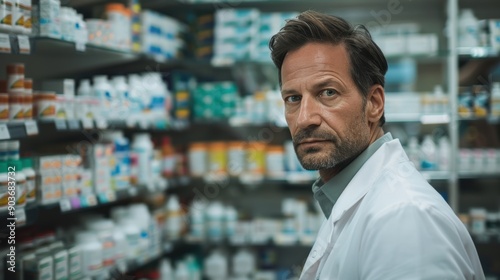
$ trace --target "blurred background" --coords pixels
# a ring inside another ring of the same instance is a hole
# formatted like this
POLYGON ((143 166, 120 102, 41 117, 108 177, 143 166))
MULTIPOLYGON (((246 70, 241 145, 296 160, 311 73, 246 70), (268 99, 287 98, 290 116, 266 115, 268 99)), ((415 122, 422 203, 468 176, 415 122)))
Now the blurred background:
POLYGON ((318 173, 304 170, 297 161, 284 118, 277 71, 270 59, 269 40, 288 20, 309 9, 340 16, 355 24, 365 25, 390 62, 386 79, 385 129, 400 139, 413 163, 450 205, 471 232, 488 279, 500 279, 500 3, 496 0, 354 0, 197 1, 193 0, 0 0, 0 220, 7 225, 15 220, 15 228, 0 227, 0 279, 159 279, 164 280, 297 279, 324 217, 313 198, 311 187, 318 173), (8 186, 16 182, 15 194, 9 193, 8 186))

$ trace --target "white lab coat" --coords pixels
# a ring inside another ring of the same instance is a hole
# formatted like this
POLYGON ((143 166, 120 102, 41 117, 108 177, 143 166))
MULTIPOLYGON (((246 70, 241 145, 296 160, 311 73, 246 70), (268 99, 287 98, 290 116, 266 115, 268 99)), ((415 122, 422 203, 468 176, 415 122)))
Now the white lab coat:
POLYGON ((468 231, 445 201, 411 164, 398 140, 394 139, 383 144, 362 167, 353 178, 334 205, 330 217, 323 223, 303 269, 300 279, 340 280, 371 279, 390 280, 434 279, 438 280, 457 279, 485 279, 474 244, 468 231))

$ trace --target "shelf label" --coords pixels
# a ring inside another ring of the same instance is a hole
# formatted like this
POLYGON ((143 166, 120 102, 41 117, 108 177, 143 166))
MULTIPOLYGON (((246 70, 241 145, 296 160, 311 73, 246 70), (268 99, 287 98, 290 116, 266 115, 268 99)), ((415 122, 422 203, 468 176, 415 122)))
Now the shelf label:
POLYGON ((16 224, 17 226, 24 225, 26 222, 26 213, 24 208, 17 208, 15 211, 16 224))
POLYGON ((63 119, 56 119, 55 122, 55 126, 57 130, 63 130, 67 129, 66 121, 63 119))
POLYGON ((8 34, 0 34, 0 53, 11 53, 12 50, 11 47, 10 39, 8 34))
POLYGON ((92 129, 94 128, 94 124, 92 119, 88 118, 84 118, 80 121, 82 121, 83 128, 86 129, 92 129))
POLYGON ((29 135, 36 135, 38 134, 38 130, 37 123, 35 121, 31 120, 25 122, 26 134, 29 135))
POLYGON ((30 44, 29 37, 25 35, 18 35, 19 53, 24 54, 29 54, 31 53, 31 49, 30 44))
POLYGON ((71 209, 71 204, 70 200, 66 198, 62 198, 59 202, 61 212, 66 212, 71 210, 72 208, 71 209))
POLYGON ((6 124, 0 124, 0 140, 10 139, 10 134, 8 128, 6 124))
POLYGON ((71 120, 67 120, 68 128, 72 130, 79 130, 80 128, 80 124, 78 120, 73 119, 71 120))
POLYGON ((71 208, 74 209, 78 209, 82 207, 80 199, 77 197, 72 197, 70 198, 71 208))
POLYGON ((93 194, 89 194, 91 195, 87 195, 85 198, 86 203, 87 207, 89 207, 96 206, 97 204, 97 199, 95 195, 93 194))
POLYGON ((96 127, 99 129, 106 129, 108 125, 106 120, 104 119, 97 119, 96 122, 96 127))
POLYGON ((134 197, 138 194, 138 191, 136 187, 129 187, 128 193, 129 191, 129 196, 134 197))

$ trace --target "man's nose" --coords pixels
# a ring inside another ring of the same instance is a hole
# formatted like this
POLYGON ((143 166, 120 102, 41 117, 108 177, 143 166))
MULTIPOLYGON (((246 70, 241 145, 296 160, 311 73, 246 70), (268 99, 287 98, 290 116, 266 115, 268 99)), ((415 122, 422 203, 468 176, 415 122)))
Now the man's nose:
POLYGON ((306 128, 310 126, 319 126, 321 123, 321 118, 320 114, 321 110, 320 105, 313 97, 309 97, 303 96, 301 102, 297 119, 297 124, 299 128, 306 128))

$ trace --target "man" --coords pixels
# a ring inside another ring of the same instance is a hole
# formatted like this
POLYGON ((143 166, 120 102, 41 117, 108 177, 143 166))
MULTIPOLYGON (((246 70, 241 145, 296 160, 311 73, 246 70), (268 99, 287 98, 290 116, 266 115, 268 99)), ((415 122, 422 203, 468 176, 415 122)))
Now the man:
POLYGON ((270 41, 271 56, 279 72, 281 91, 285 106, 285 114, 292 136, 296 152, 304 168, 319 171, 320 177, 313 185, 314 195, 327 219, 323 224, 305 265, 300 279, 338 279, 343 280, 364 279, 398 280, 415 279, 485 279, 476 250, 468 232, 449 206, 418 172, 410 162, 398 140, 383 132, 384 116, 384 75, 388 68, 386 59, 365 28, 361 26, 353 27, 343 19, 314 12, 308 11, 289 21, 270 41))

